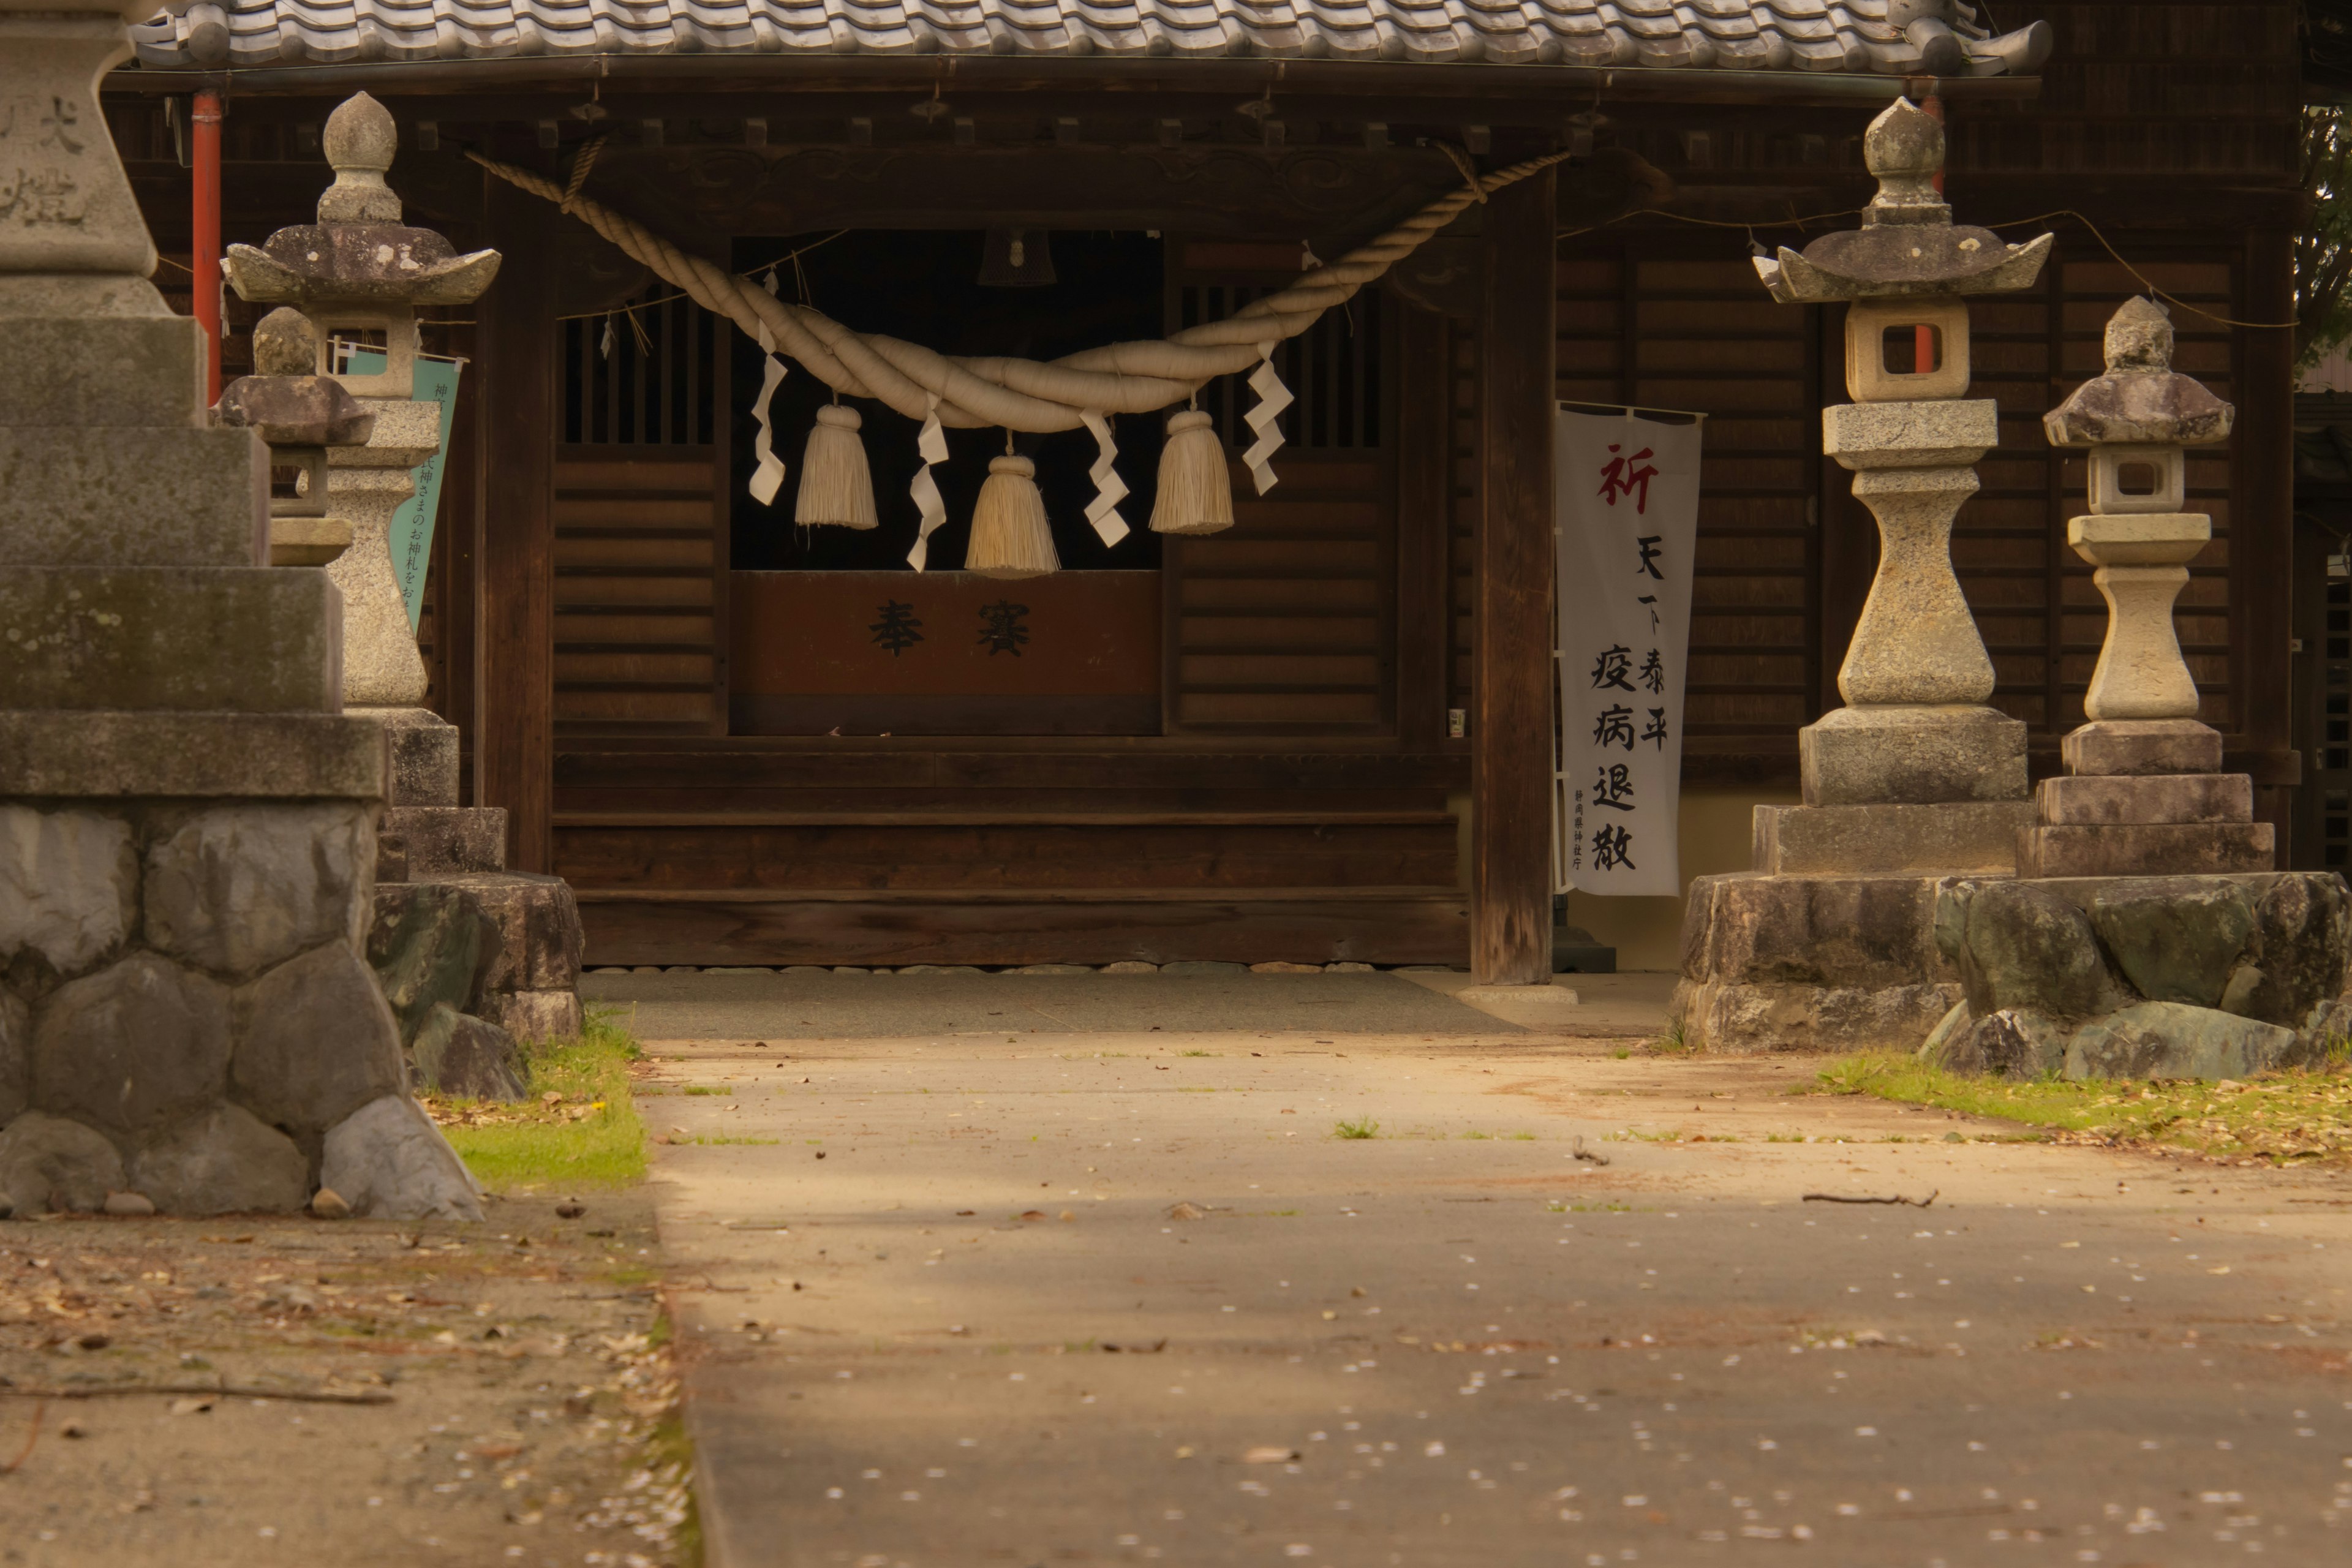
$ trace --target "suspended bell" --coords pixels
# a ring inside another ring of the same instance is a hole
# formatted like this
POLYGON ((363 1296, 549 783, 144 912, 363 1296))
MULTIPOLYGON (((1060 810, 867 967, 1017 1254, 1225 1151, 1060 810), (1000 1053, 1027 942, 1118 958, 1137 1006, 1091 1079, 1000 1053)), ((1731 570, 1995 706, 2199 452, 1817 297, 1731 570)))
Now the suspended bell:
POLYGON ((1156 532, 1189 535, 1213 533, 1232 526, 1234 521, 1229 469, 1224 447, 1205 411, 1184 410, 1171 417, 1160 461, 1156 500, 1149 526, 1156 532))
POLYGON ((1034 480, 1034 465, 1029 458, 1007 454, 992 459, 989 477, 982 484, 973 518, 964 570, 975 574, 992 578, 1019 579, 1053 574, 1061 568, 1040 493, 1034 480))
POLYGON ((804 451, 795 510, 795 523, 806 526, 837 526, 859 530, 874 530, 878 521, 869 467, 860 436, 861 417, 856 409, 835 405, 819 407, 804 451))

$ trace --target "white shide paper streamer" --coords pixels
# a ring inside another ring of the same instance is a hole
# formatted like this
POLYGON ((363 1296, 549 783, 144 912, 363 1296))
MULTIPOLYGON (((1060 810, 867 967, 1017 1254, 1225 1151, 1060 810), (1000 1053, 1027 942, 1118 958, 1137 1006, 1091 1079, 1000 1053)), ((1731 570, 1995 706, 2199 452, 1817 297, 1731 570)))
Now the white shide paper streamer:
POLYGON ((910 484, 909 492, 921 512, 918 537, 907 559, 913 570, 919 574, 927 569, 929 537, 947 520, 943 502, 930 468, 948 458, 949 451, 938 414, 939 394, 927 394, 927 412, 917 447, 924 463, 910 484))
POLYGON ((1278 481, 1268 461, 1284 442, 1278 417, 1295 401, 1271 363, 1276 342, 1260 343, 1261 364, 1248 377, 1248 384, 1260 399, 1244 416, 1257 438, 1243 456, 1251 471, 1257 493, 1265 496, 1278 481))
POLYGON ((757 466, 748 486, 751 495, 763 506, 772 506, 787 472, 785 465, 775 456, 772 444, 771 399, 789 370, 776 353, 772 334, 763 323, 757 336, 764 359, 762 384, 755 399, 753 414, 757 426, 753 447, 757 466))
POLYGON ((1118 510, 1118 503, 1131 492, 1115 468, 1116 449, 1108 422, 1100 411, 1087 411, 1082 414, 1083 424, 1097 441, 1098 456, 1088 472, 1097 488, 1097 494, 1087 506, 1085 514, 1106 547, 1118 545, 1131 531, 1118 510))

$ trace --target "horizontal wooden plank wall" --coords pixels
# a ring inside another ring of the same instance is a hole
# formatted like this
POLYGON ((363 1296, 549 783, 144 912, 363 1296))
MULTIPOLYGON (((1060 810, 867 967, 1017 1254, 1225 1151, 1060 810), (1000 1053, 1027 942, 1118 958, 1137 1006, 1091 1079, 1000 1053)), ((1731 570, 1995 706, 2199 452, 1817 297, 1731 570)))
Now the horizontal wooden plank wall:
POLYGON ((1679 236, 1599 236, 1564 245, 1559 267, 1559 395, 1563 401, 1706 414, 1685 732, 1685 776, 1696 782, 1758 781, 1794 770, 1796 729, 1816 715, 1822 676, 1819 410, 1822 398, 1819 310, 1775 305, 1757 284, 1753 268, 1721 245, 1696 246, 1679 236))
POLYGON ((1235 465, 1235 527, 1216 535, 1166 540, 1163 566, 1172 607, 1170 732, 1365 733, 1391 727, 1394 716, 1394 496, 1382 454, 1321 451, 1278 453, 1279 486, 1266 497, 1255 496, 1247 472, 1235 465))
POLYGON ((724 729, 725 711, 719 689, 719 594, 726 580, 719 538, 723 521, 712 495, 715 460, 709 447, 560 447, 555 471, 556 577, 555 713, 560 733, 613 730, 707 733, 724 729))

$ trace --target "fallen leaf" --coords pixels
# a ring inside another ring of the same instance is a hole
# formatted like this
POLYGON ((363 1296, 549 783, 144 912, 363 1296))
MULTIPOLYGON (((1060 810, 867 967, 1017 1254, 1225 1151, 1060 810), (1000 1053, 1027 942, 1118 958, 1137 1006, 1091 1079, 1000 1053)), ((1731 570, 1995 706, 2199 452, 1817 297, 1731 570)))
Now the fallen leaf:
POLYGON ((170 1406, 170 1413, 175 1415, 207 1413, 215 1407, 212 1399, 186 1397, 173 1400, 170 1406))
POLYGON ((1196 1220, 1204 1218, 1207 1210, 1188 1201, 1181 1201, 1165 1211, 1167 1217, 1172 1220, 1196 1220))
POLYGON ((1272 1464, 1297 1461, 1301 1456, 1297 1450, 1280 1446, 1256 1446, 1246 1450, 1243 1457, 1243 1462, 1249 1464, 1272 1464))

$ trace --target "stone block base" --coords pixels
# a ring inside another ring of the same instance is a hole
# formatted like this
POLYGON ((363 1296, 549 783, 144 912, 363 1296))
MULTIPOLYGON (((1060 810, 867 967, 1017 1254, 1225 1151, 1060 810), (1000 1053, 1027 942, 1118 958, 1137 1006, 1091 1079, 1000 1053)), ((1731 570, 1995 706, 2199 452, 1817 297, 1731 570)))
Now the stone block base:
POLYGON ((404 850, 407 879, 474 873, 493 873, 504 870, 508 816, 504 807, 471 808, 453 806, 393 806, 384 812, 382 833, 400 838, 404 850))
POLYGON ((437 1010, 491 1026, 520 1041, 576 1037, 583 1019, 577 991, 583 941, 575 900, 568 885, 557 878, 515 873, 458 873, 377 886, 368 956, 401 1024, 401 1037, 420 1073, 425 1069, 421 1037, 427 1018, 437 1010))
POLYGON ((518 1039, 533 1042, 577 1037, 583 1030, 584 1020, 583 1005, 575 990, 504 992, 484 999, 489 1019, 518 1039))
POLYGON ((1887 707, 1839 709, 1800 731, 1801 796, 1808 806, 2022 800, 2028 796, 2025 724, 1990 709, 1975 707, 1887 707))
POLYGON ((2224 821, 2221 823, 2146 824, 2108 826, 2046 826, 2028 828, 2018 835, 2017 874, 2028 878, 2080 878, 2246 874, 2272 870, 2275 863, 2275 835, 2272 824, 2224 821))
POLYGON ((2252 786, 2249 774, 2208 773, 2063 776, 2043 780, 2037 790, 2040 824, 2052 826, 2102 826, 2194 824, 2244 824, 2252 821, 2252 786))
POLYGON ((2223 763, 2220 732, 2195 720, 2094 721, 2061 737, 2062 760, 2067 773, 2078 775, 2126 775, 2218 773, 2223 763))
POLYGON ((1754 868, 1772 875, 1835 874, 1859 875, 1907 872, 2003 873, 2015 870, 2019 831, 2035 824, 2035 809, 2032 802, 2022 800, 1915 805, 1758 806, 1753 809, 1754 868))
POLYGON ((458 803, 459 739, 457 729, 426 709, 352 707, 345 710, 352 716, 372 720, 383 727, 389 743, 392 769, 387 806, 457 806, 458 803))

